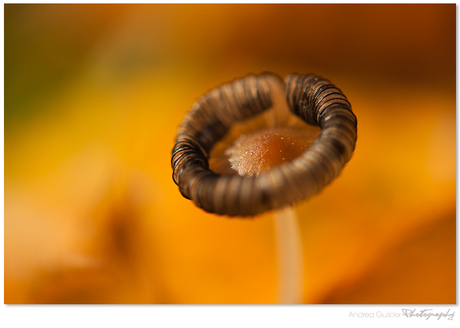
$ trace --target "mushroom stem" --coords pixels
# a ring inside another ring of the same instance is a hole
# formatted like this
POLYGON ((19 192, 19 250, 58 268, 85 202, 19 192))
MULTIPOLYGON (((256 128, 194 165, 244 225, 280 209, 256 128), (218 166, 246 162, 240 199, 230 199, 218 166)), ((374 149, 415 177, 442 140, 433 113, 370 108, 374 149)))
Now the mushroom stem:
POLYGON ((287 207, 274 212, 274 222, 276 250, 278 262, 278 298, 277 302, 280 304, 298 304, 302 303, 303 295, 303 266, 302 245, 301 236, 298 219, 294 207, 287 207))

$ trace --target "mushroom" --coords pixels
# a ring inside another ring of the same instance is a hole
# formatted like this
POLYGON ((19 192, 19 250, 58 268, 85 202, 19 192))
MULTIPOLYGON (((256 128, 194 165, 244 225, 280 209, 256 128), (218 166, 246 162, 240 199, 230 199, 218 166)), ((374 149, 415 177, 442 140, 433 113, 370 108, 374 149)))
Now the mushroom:
POLYGON ((280 264, 281 303, 299 303, 302 297, 302 264, 300 232, 293 206, 298 202, 306 199, 318 192, 335 178, 350 159, 354 150, 357 136, 357 120, 345 95, 326 79, 313 75, 289 74, 283 81, 274 73, 265 73, 258 75, 249 75, 211 90, 198 99, 186 115, 178 130, 172 156, 173 179, 184 197, 190 199, 207 212, 230 216, 251 217, 269 210, 275 210, 275 230, 277 234, 277 247, 280 264), (219 159, 213 163, 211 153, 220 147, 219 159), (230 138, 231 143, 222 141, 230 138))

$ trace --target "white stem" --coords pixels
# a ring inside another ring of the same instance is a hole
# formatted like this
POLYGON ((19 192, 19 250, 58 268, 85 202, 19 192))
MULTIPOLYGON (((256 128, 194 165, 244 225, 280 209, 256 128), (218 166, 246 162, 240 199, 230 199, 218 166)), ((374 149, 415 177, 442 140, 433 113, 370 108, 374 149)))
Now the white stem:
POLYGON ((276 246, 278 262, 278 304, 298 304, 302 303, 303 297, 303 264, 301 234, 296 213, 294 207, 288 207, 275 212, 274 216, 275 232, 276 246))

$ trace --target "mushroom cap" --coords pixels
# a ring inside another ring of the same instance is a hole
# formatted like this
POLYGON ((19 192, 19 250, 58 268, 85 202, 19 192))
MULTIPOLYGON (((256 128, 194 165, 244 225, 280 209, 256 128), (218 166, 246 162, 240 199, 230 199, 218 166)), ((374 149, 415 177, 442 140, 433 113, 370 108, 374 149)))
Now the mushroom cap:
POLYGON ((326 79, 310 74, 306 75, 290 74, 284 79, 285 93, 290 111, 308 124, 320 127, 321 133, 311 147, 292 160, 274 167, 255 176, 228 175, 218 174, 209 169, 209 155, 212 148, 236 123, 245 121, 271 108, 273 104, 271 87, 274 81, 280 83, 281 79, 273 73, 264 73, 259 75, 250 75, 222 85, 208 92, 198 99, 187 114, 179 127, 172 153, 171 163, 173 170, 173 178, 183 196, 194 201, 196 205, 208 212, 231 216, 253 216, 266 211, 294 205, 316 193, 338 176, 342 168, 350 159, 354 150, 357 137, 357 120, 345 95, 326 79))

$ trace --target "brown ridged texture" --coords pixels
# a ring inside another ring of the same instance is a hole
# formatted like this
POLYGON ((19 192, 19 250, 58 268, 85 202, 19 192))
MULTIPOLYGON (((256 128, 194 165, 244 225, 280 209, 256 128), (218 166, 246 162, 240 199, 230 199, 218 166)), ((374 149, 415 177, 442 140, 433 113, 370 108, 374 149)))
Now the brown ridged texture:
POLYGON ((209 170, 208 160, 210 151, 214 144, 228 132, 232 125, 261 113, 272 106, 270 94, 269 79, 280 79, 275 74, 265 73, 258 75, 251 75, 220 86, 207 93, 197 100, 185 117, 179 128, 172 154, 173 181, 178 185, 183 196, 194 201, 196 205, 209 212, 231 216, 253 216, 265 211, 284 207, 305 199, 316 193, 338 175, 345 164, 351 157, 354 150, 357 136, 357 120, 345 95, 327 80, 313 75, 289 74, 285 80, 287 102, 292 112, 307 123, 321 128, 321 134, 311 147, 300 156, 292 161, 274 168, 257 176, 249 177, 219 175, 209 170))

